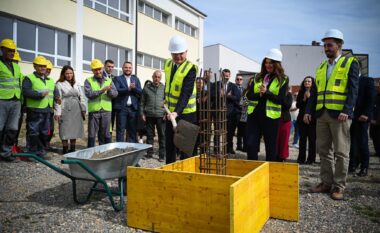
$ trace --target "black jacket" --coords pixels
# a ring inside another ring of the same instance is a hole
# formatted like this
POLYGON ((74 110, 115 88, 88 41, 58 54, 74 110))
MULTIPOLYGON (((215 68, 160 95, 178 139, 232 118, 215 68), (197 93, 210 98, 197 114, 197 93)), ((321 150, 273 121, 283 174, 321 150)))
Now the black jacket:
POLYGON ((359 90, 354 112, 354 119, 358 119, 361 115, 364 115, 368 117, 368 122, 371 120, 373 113, 374 104, 376 92, 375 90, 374 81, 372 78, 361 76, 359 79, 359 90))
POLYGON ((281 105, 281 117, 283 121, 287 122, 291 120, 291 116, 289 111, 291 107, 293 99, 292 96, 293 95, 289 92, 288 92, 285 97, 283 103, 281 105))
POLYGON ((299 91, 296 102, 296 106, 299 110, 299 113, 297 117, 297 121, 299 122, 303 122, 303 118, 305 114, 306 108, 307 105, 310 104, 310 111, 309 113, 313 122, 315 119, 316 99, 311 97, 317 95, 316 87, 314 84, 311 88, 310 93, 310 97, 304 101, 303 98, 304 100, 305 89, 303 88, 299 91), (313 101, 315 102, 310 102, 313 101))
MULTIPOLYGON (((241 94, 238 88, 235 83, 229 82, 228 82, 227 86, 226 97, 227 113, 228 115, 239 114, 241 110, 241 106, 239 104, 241 96, 241 94)), ((221 99, 220 96, 220 91, 223 85, 224 84, 220 81, 216 81, 218 82, 212 84, 211 86, 211 90, 212 104, 213 108, 216 108, 215 104, 215 99, 217 98, 221 99)))

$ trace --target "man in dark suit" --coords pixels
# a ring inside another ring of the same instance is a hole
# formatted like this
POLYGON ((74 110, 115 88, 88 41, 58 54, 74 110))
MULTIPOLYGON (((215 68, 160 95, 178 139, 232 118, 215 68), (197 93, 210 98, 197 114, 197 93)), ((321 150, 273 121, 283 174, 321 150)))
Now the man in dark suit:
POLYGON ((356 175, 361 176, 366 176, 369 164, 369 158, 368 133, 369 121, 370 123, 373 111, 375 96, 376 93, 373 79, 368 77, 361 76, 359 80, 359 87, 358 96, 354 111, 354 115, 350 131, 351 135, 350 159, 349 166, 349 172, 354 173, 360 162, 361 166, 360 172, 356 175))
MULTIPOLYGON (((114 67, 114 61, 109 59, 108 59, 104 61, 103 77, 108 78, 109 78, 112 80, 116 77, 112 74, 114 67)), ((116 112, 114 108, 112 110, 111 117, 111 124, 110 129, 111 139, 112 141, 112 133, 114 128, 114 124, 116 116, 116 112)), ((114 107, 114 99, 112 99, 112 106, 114 107)))
MULTIPOLYGON (((218 81, 212 86, 211 91, 212 99, 214 103, 212 104, 214 109, 217 109, 224 105, 216 104, 216 100, 223 102, 222 101, 225 94, 226 99, 227 111, 227 153, 234 154, 236 153, 233 149, 233 140, 234 132, 237 126, 238 120, 237 118, 240 112, 240 108, 239 103, 241 94, 237 86, 233 83, 228 81, 231 75, 230 69, 224 69, 222 72, 222 80, 218 81)), ((224 119, 220 119, 216 116, 214 116, 214 122, 216 131, 221 128, 221 124, 224 119)), ((216 146, 219 146, 219 141, 217 136, 214 140, 216 146)))
POLYGON ((137 76, 132 75, 132 63, 127 61, 123 63, 122 71, 123 69, 123 74, 113 79, 116 88, 119 94, 115 100, 115 104, 114 108, 118 112, 116 113, 117 117, 116 122, 117 126, 116 133, 116 142, 124 142, 124 134, 126 129, 128 136, 127 142, 137 142, 137 124, 139 109, 139 99, 142 91, 140 82, 137 76))

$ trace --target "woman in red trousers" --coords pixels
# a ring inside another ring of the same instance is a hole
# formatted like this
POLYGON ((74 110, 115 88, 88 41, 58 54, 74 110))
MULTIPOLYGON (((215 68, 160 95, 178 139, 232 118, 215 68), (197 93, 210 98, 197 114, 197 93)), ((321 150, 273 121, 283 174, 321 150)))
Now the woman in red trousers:
POLYGON ((291 118, 289 110, 290 110, 292 103, 292 95, 289 91, 290 88, 288 86, 288 93, 287 93, 281 106, 281 114, 279 130, 277 136, 277 152, 278 156, 276 156, 280 158, 280 161, 285 161, 289 156, 289 140, 291 125, 291 118))

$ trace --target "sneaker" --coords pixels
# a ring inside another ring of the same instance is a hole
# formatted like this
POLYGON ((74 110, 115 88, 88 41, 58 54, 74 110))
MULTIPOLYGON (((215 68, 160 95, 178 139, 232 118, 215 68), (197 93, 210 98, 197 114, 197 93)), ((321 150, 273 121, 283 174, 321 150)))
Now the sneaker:
POLYGON ((342 200, 344 199, 343 190, 340 189, 335 187, 331 192, 331 195, 330 195, 333 200, 342 200))
POLYGON ((144 144, 143 139, 139 139, 138 142, 139 143, 143 144, 143 142, 144 144))
POLYGON ((329 193, 331 189, 331 186, 327 185, 323 183, 319 183, 318 185, 311 189, 311 192, 314 193, 329 193))
POLYGON ((292 148, 293 147, 294 148, 299 149, 299 145, 297 144, 293 144, 292 148))

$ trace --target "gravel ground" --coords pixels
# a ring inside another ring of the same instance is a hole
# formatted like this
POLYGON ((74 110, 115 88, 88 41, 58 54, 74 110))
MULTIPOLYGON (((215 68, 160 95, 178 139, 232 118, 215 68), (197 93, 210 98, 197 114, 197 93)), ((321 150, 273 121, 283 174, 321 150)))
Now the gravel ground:
MULTIPOLYGON (((141 230, 126 227, 126 220, 125 211, 115 212, 105 194, 95 194, 89 203, 84 205, 78 205, 73 202, 71 181, 40 163, 28 162, 10 163, 0 162, 0 232, 146 232, 141 230)), ((371 157, 371 167, 369 171, 369 176, 363 178, 350 176, 349 177, 344 201, 333 201, 327 194, 311 194, 308 190, 319 181, 319 163, 312 165, 300 165, 300 222, 293 222, 271 219, 263 227, 262 232, 362 232, 380 232, 380 167, 379 158, 371 157)), ((57 153, 49 153, 51 158, 50 162, 59 167, 66 169, 66 165, 60 163, 63 156, 57 153)), ((155 156, 151 159, 141 160, 141 166, 146 167, 156 167, 162 165, 157 161, 159 157, 155 156)), ((80 195, 90 188, 88 183, 82 182, 78 184, 80 195)), ((298 153, 298 149, 290 148, 291 155, 288 162, 295 162, 298 153)), ((246 159, 246 154, 238 152, 233 158, 246 159)), ((116 182, 109 182, 113 187, 117 186, 116 182)), ((79 144, 85 145, 85 140, 80 140, 79 144)), ((262 153, 260 159, 264 158, 262 153)))

